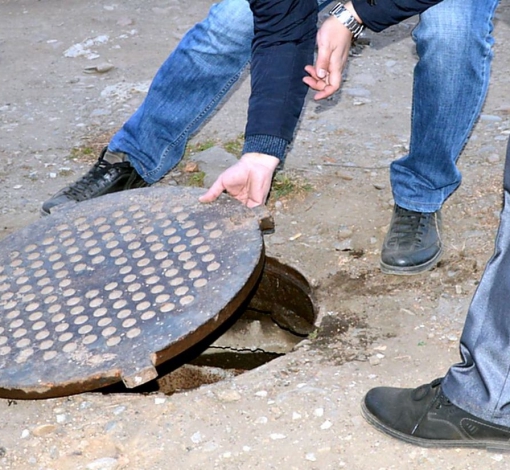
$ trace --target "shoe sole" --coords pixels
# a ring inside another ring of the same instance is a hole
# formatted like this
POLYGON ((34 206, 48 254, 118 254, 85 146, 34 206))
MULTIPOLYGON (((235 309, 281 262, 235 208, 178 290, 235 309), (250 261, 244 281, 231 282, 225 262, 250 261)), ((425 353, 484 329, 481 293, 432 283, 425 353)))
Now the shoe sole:
MULTIPOLYGON (((151 186, 147 183, 141 182, 128 188, 125 188, 117 191, 109 192, 104 193, 89 199, 85 199, 82 201, 69 201, 63 204, 51 207, 57 211, 62 208, 71 204, 77 204, 86 200, 95 199, 95 198, 121 191, 127 191, 131 189, 137 189, 146 187, 151 186)), ((40 215, 44 217, 52 215, 52 211, 45 211, 41 206, 40 211, 40 215)))
POLYGON ((385 274, 402 275, 413 275, 420 274, 431 269, 439 262, 442 257, 443 253, 443 248, 441 247, 437 254, 430 260, 420 265, 407 267, 399 267, 386 264, 382 261, 380 261, 380 267, 381 271, 385 274))
POLYGON ((440 440, 426 439, 408 435, 393 429, 383 423, 369 411, 363 400, 361 406, 362 415, 367 422, 378 430, 392 437, 404 442, 426 448, 476 448, 494 452, 510 452, 510 442, 494 441, 466 440, 440 440))

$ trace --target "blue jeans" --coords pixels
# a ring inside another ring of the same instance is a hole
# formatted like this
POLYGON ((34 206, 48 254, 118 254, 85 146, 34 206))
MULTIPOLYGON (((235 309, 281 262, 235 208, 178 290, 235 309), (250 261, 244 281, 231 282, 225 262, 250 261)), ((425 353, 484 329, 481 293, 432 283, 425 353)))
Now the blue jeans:
MULTIPOLYGON (((224 0, 212 6, 207 18, 193 27, 183 38, 177 47, 162 65, 156 74, 144 102, 123 126, 113 137, 108 146, 109 150, 126 153, 135 169, 150 185, 159 180, 182 159, 188 139, 208 118, 240 77, 251 57, 251 43, 253 36, 253 16, 247 0, 224 0)), ((326 4, 331 0, 318 0, 319 5, 326 4)))
POLYGON ((397 204, 407 209, 422 212, 434 212, 440 209, 445 200, 457 189, 461 182, 461 174, 455 165, 478 117, 486 95, 489 80, 493 40, 491 36, 493 15, 499 0, 446 0, 421 14, 419 25, 412 31, 419 57, 414 73, 413 99, 410 148, 408 155, 392 163, 390 175, 394 199, 397 204))
MULTIPOLYGON (((497 0, 445 0, 422 14, 420 25, 414 33, 420 57, 415 73, 414 98, 410 155, 392 165, 391 175, 395 201, 405 208, 423 211, 435 211, 461 182, 455 163, 478 115, 486 93, 491 55, 491 20, 497 0)), ((208 17, 189 31, 156 74, 146 98, 140 107, 111 140, 109 150, 125 152, 138 173, 149 183, 157 182, 181 160, 188 139, 207 119, 239 78, 250 59, 253 24, 252 14, 247 0, 224 0, 212 7, 208 17)), ((319 5, 326 5, 329 1, 318 0, 319 5)))
POLYGON ((501 214, 499 230, 496 238, 494 255, 488 263, 476 292, 470 305, 460 343, 461 363, 450 368, 442 383, 442 388, 446 396, 458 407, 478 417, 503 426, 510 427, 510 317, 509 310, 510 288, 510 145, 509 145, 505 164, 504 187, 504 206, 501 214))

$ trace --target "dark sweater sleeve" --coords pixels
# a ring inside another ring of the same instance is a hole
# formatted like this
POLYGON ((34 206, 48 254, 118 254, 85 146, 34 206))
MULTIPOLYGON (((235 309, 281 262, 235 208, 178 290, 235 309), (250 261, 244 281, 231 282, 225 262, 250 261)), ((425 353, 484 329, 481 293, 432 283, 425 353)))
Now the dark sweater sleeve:
POLYGON ((410 17, 421 13, 430 7, 442 1, 443 0, 352 0, 354 8, 366 26, 370 29, 376 32, 381 31, 390 26, 398 23, 410 17))
POLYGON ((313 63, 313 57, 317 25, 317 0, 250 0, 250 6, 254 15, 254 39, 252 45, 251 78, 251 93, 249 102, 248 117, 245 135, 246 141, 244 152, 253 151, 272 154, 281 159, 287 143, 291 141, 297 124, 308 88, 301 79, 305 76, 304 66, 313 63))

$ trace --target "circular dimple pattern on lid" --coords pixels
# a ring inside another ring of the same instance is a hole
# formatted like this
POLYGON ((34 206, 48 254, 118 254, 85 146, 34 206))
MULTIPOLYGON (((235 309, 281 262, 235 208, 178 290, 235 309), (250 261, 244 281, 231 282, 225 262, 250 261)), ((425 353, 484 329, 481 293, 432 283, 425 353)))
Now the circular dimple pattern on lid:
MULTIPOLYGON (((203 324, 193 316, 204 315, 204 322, 215 318, 224 304, 214 291, 245 279, 232 293, 237 293, 249 276, 237 277, 236 268, 239 257, 229 238, 249 217, 224 207, 211 214, 206 209, 215 207, 198 204, 196 195, 162 200, 133 192, 133 196, 127 193, 112 204, 98 202, 98 208, 86 207, 89 201, 52 216, 53 222, 42 219, 33 232, 18 238, 10 237, 11 247, 2 246, 0 253, 0 388, 2 388, 2 372, 15 364, 35 362, 34 370, 46 371, 73 368, 73 364, 91 364, 110 363, 110 357, 121 357, 124 361, 134 353, 139 356, 156 343, 159 350, 147 351, 147 355, 164 350, 175 341, 171 325, 190 328, 192 333, 203 324)), ((251 241, 261 236, 256 230, 253 236, 242 227, 238 243, 242 253, 251 241)), ((44 376, 39 383, 52 383, 51 379, 44 376)), ((129 368, 134 365, 129 358, 129 368)))

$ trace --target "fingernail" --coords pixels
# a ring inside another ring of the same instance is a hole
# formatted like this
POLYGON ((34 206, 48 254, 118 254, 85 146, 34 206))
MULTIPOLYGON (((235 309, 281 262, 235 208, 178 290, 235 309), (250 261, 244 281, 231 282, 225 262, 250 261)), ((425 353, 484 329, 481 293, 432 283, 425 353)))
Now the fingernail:
POLYGON ((325 78, 327 74, 327 72, 323 69, 319 69, 317 74, 318 74, 319 79, 320 78, 325 78))

